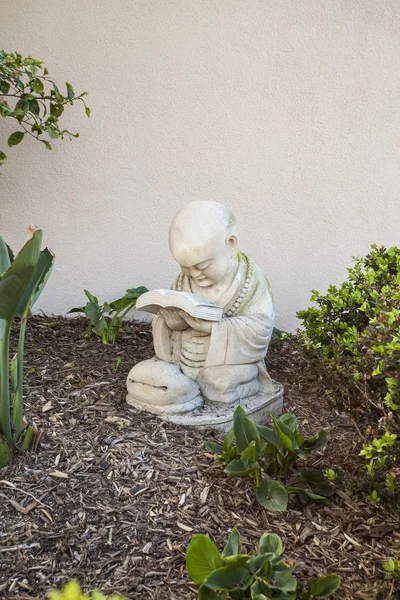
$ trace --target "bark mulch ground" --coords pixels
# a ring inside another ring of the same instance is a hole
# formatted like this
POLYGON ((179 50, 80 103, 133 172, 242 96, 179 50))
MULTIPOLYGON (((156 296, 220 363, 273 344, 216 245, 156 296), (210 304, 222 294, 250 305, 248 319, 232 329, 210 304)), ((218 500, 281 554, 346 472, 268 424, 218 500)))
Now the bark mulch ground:
POLYGON ((328 405, 325 380, 308 366, 300 346, 291 340, 273 343, 267 360, 271 374, 285 385, 285 412, 295 411, 306 434, 327 428, 331 437, 326 449, 314 456, 308 465, 334 469, 340 474, 335 495, 328 506, 314 503, 304 508, 292 497, 286 514, 269 513, 257 504, 249 481, 223 475, 222 469, 204 449, 203 440, 212 436, 178 427, 134 410, 125 403, 125 382, 128 371, 137 362, 153 355, 150 326, 132 322, 129 332, 120 336, 115 346, 103 346, 96 340, 91 342, 82 337, 85 320, 36 317, 29 322, 26 341, 25 416, 46 432, 36 453, 19 454, 11 466, 0 471, 0 598, 44 598, 48 589, 61 586, 72 577, 78 579, 86 590, 98 588, 107 593, 116 592, 133 599, 196 599, 198 593, 185 572, 185 550, 194 532, 208 533, 222 549, 231 526, 239 528, 246 549, 252 549, 263 531, 277 532, 285 543, 285 559, 296 561, 295 574, 302 579, 333 571, 342 576, 342 587, 335 599, 381 600, 400 597, 381 569, 382 562, 389 556, 399 557, 399 518, 393 506, 373 506, 362 486, 366 478, 362 460, 358 455, 362 440, 360 428, 346 416, 328 405))

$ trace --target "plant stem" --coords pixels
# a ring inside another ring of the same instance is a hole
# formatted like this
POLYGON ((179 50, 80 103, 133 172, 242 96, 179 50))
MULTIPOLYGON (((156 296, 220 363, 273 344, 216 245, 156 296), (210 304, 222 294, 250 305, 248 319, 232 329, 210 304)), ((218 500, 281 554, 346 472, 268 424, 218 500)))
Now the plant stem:
POLYGON ((12 440, 10 416, 10 412, 9 379, 10 375, 9 354, 9 350, 11 326, 11 321, 4 320, 4 326, 0 349, 0 430, 9 444, 11 444, 12 440))
POLYGON ((21 319, 17 356, 17 387, 14 399, 13 411, 14 441, 16 444, 20 437, 22 429, 22 414, 23 392, 23 370, 24 348, 25 333, 27 321, 26 317, 21 319))

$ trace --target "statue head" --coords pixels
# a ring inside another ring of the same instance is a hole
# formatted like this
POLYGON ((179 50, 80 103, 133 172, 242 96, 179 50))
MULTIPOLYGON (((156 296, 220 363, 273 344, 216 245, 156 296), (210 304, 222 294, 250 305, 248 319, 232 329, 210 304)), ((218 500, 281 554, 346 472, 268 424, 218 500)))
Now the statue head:
POLYGON ((207 287, 217 284, 231 271, 237 263, 237 237, 236 220, 230 209, 221 203, 210 201, 196 201, 187 204, 181 209, 172 221, 169 232, 169 244, 171 252, 175 259, 180 265, 183 273, 193 278, 199 287, 207 287))

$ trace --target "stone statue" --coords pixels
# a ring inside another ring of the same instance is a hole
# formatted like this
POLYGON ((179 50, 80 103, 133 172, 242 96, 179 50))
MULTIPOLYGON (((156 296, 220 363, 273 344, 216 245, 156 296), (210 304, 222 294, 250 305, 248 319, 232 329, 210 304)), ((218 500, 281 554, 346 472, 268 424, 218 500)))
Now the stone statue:
POLYGON ((247 255, 238 250, 236 221, 230 210, 222 204, 209 201, 197 201, 186 204, 173 219, 169 233, 169 244, 172 255, 182 268, 171 289, 201 295, 223 309, 223 317, 218 323, 192 317, 182 310, 161 307, 153 318, 153 333, 155 358, 136 364, 128 375, 128 402, 134 406, 165 416, 184 413, 202 408, 204 403, 221 409, 222 405, 236 405, 246 399, 267 393, 273 386, 264 362, 274 325, 274 308, 270 285, 260 269, 247 255))

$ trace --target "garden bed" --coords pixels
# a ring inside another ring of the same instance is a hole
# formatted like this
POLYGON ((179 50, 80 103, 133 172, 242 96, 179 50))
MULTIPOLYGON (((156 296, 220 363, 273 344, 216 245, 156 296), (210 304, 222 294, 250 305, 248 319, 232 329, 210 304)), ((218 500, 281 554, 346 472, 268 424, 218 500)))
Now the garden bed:
POLYGON ((398 555, 400 542, 399 517, 391 506, 373 506, 362 487, 366 478, 363 458, 357 457, 362 443, 360 428, 345 415, 329 406, 323 378, 308 365, 298 344, 290 339, 273 343, 267 360, 272 376, 285 385, 285 412, 296 412, 302 428, 308 435, 325 428, 330 433, 327 449, 311 457, 309 466, 334 469, 341 475, 336 484, 337 492, 328 506, 313 503, 304 508, 291 496, 287 513, 269 513, 257 503, 249 480, 228 477, 203 446, 203 440, 213 436, 181 428, 136 411, 125 403, 125 383, 128 370, 137 362, 153 355, 150 326, 134 322, 113 347, 82 338, 85 320, 35 317, 28 323, 25 370, 25 416, 46 432, 36 453, 19 454, 11 466, 0 471, 0 598, 44 598, 47 590, 62 586, 68 579, 77 578, 85 589, 99 588, 107 593, 116 592, 133 599, 195 599, 198 595, 185 570, 185 550, 193 533, 208 533, 222 549, 230 527, 239 528, 245 548, 252 549, 264 530, 279 533, 285 545, 284 558, 296 561, 295 574, 300 578, 331 572, 342 575, 342 587, 335 599, 381 600, 396 597, 390 581, 385 578, 381 565, 388 556, 398 555))

